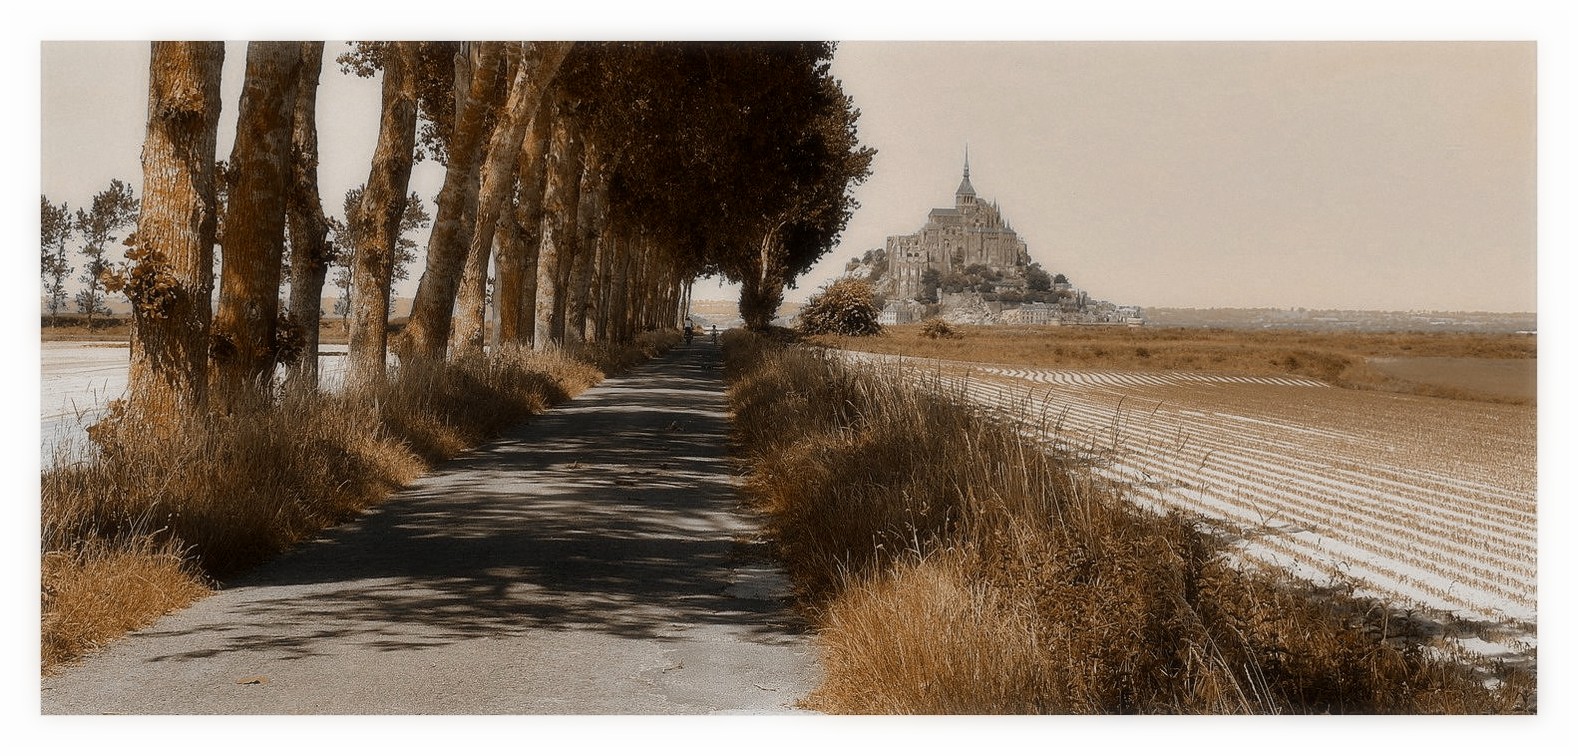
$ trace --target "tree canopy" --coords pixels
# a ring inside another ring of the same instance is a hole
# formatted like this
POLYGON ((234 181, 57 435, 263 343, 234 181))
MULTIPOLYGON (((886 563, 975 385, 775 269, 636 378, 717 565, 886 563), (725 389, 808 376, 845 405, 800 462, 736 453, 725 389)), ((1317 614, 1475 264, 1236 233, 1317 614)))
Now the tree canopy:
POLYGON ((829 71, 834 45, 820 42, 775 43, 603 43, 578 45, 565 65, 562 85, 571 91, 586 135, 611 156, 608 165, 610 216, 655 232, 671 241, 673 259, 685 276, 719 275, 732 281, 780 288, 804 272, 835 245, 856 203, 850 190, 869 175, 874 150, 859 144, 855 127, 860 114, 829 71))

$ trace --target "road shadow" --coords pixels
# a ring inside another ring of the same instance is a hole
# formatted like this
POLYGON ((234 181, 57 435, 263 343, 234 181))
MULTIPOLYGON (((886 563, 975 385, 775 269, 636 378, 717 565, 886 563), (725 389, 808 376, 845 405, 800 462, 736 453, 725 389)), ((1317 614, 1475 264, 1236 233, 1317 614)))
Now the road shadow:
POLYGON ((754 643, 791 644, 803 628, 782 599, 741 583, 759 579, 766 549, 755 543, 749 520, 741 514, 725 453, 728 422, 715 346, 699 344, 678 349, 626 376, 609 381, 441 467, 355 522, 337 527, 235 581, 214 598, 225 610, 202 613, 208 619, 151 629, 146 635, 184 636, 183 650, 152 659, 207 658, 245 649, 289 659, 316 656, 349 644, 377 650, 421 649, 539 629, 574 629, 652 640, 704 625, 754 643))

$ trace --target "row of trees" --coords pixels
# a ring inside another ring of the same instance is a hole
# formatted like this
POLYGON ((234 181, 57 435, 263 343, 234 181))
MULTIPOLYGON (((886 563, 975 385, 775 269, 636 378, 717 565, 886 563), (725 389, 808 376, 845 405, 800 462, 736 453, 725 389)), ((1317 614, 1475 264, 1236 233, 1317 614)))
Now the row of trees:
POLYGON ((338 257, 349 269, 349 383, 382 382, 391 349, 406 363, 438 362, 480 352, 491 334, 498 344, 536 347, 592 340, 618 341, 677 321, 693 278, 714 274, 742 284, 741 312, 751 326, 766 327, 788 284, 834 245, 855 204, 849 190, 868 175, 873 151, 857 144, 855 108, 828 71, 833 47, 824 43, 720 44, 405 41, 358 44, 338 61, 348 73, 382 77, 382 106, 368 179, 337 229, 323 211, 317 185, 317 87, 324 55, 322 42, 261 42, 249 44, 234 149, 225 164, 215 160, 222 42, 153 42, 142 203, 124 266, 96 278, 125 293, 134 309, 129 411, 201 415, 214 397, 226 407, 267 401, 276 364, 289 364, 289 386, 315 388, 319 302, 330 263, 338 257), (417 159, 434 159, 446 167, 410 321, 391 345, 387 315, 404 233, 411 232, 409 178, 417 159), (490 268, 499 327, 495 335, 483 326, 490 268), (216 243, 222 248, 217 301, 212 297, 216 243))
POLYGON ((47 196, 41 195, 41 274, 43 279, 46 311, 54 318, 73 300, 78 312, 85 314, 90 328, 95 316, 106 314, 104 278, 111 265, 107 256, 110 243, 116 242, 121 231, 135 222, 140 205, 129 185, 116 178, 107 189, 94 195, 88 208, 79 209, 73 214, 67 203, 53 204, 47 196), (83 258, 84 264, 78 280, 83 286, 72 298, 67 289, 68 278, 75 268, 71 263, 70 249, 76 239, 81 243, 74 251, 83 258))

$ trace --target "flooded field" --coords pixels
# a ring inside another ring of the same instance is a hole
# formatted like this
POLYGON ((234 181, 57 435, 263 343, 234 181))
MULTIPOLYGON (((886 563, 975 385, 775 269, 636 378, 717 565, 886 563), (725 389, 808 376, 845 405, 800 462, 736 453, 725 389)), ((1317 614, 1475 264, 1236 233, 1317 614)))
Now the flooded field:
MULTIPOLYGON (((88 443, 86 429, 103 416, 110 402, 122 397, 127 387, 129 347, 126 343, 106 342, 43 342, 41 346, 41 465, 47 469, 59 459, 71 459, 82 453, 88 443)), ((343 379, 346 346, 330 344, 320 348, 320 374, 323 387, 331 390, 338 387, 343 379)))

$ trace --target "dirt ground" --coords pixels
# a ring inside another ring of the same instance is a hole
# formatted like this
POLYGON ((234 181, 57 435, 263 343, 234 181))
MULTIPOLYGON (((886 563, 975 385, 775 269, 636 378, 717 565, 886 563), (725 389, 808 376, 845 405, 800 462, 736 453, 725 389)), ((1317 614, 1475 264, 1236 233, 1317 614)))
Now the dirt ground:
POLYGON ((1402 357, 1398 358, 1371 358, 1368 365, 1388 376, 1411 382, 1503 397, 1509 399, 1534 401, 1537 391, 1537 361, 1533 359, 1510 359, 1431 357, 1402 357))

